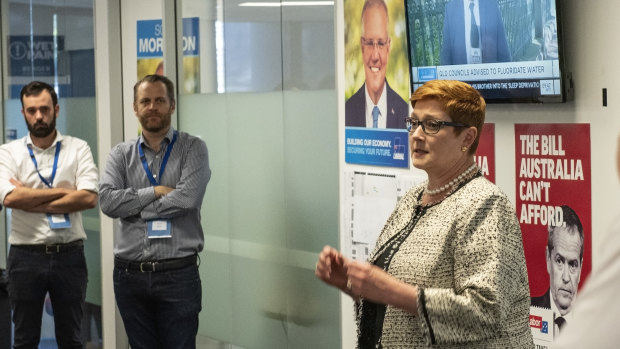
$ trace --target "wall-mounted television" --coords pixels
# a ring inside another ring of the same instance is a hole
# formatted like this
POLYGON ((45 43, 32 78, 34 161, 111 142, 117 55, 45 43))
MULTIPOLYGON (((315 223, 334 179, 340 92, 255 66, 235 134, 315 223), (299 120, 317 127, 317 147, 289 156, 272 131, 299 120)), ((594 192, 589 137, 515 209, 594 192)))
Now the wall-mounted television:
POLYGON ((560 7, 556 0, 405 0, 411 83, 412 92, 428 80, 440 79, 465 81, 481 92, 487 103, 544 102, 565 102, 572 92, 572 82, 564 67, 560 7))

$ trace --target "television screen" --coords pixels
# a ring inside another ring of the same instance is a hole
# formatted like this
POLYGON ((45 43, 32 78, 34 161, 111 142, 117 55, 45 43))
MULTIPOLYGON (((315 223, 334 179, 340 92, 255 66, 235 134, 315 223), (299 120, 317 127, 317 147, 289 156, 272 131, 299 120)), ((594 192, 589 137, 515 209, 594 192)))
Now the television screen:
POLYGON ((428 80, 440 79, 465 81, 478 89, 488 103, 515 102, 565 102, 567 93, 565 73, 563 66, 559 9, 556 5, 556 0, 405 0, 412 91, 428 80))

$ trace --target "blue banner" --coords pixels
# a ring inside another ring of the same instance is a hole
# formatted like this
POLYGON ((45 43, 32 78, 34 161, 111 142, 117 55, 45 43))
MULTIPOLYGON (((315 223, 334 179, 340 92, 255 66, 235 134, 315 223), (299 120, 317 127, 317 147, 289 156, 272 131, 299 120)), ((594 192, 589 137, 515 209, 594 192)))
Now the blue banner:
POLYGON ((191 18, 184 18, 183 21, 183 56, 199 56, 200 52, 199 41, 199 17, 193 17, 191 18))
MULTIPOLYGON (((156 58, 163 57, 163 28, 161 19, 153 20, 141 20, 137 21, 137 58, 156 58)), ((199 17, 183 18, 183 56, 198 56, 200 51, 199 42, 199 17)))
POLYGON ((408 133, 406 130, 394 129, 375 129, 352 127, 345 127, 345 162, 355 164, 409 168, 409 163, 408 133))

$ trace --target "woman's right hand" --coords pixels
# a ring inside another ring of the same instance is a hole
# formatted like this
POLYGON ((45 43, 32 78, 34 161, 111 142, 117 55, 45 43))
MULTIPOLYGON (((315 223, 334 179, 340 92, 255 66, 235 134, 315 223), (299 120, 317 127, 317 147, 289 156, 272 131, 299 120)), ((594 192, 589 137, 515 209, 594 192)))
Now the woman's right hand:
POLYGON ((347 292, 346 288, 347 282, 347 274, 346 269, 344 266, 346 259, 342 254, 335 249, 329 246, 325 246, 319 255, 319 257, 316 265, 315 274, 319 279, 332 286, 336 287, 345 292, 347 292))

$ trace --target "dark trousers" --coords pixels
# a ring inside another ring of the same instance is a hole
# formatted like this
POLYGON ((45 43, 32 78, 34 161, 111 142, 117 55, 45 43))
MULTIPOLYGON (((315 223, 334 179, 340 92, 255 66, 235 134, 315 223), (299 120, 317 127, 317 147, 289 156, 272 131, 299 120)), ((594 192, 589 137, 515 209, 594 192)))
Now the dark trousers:
POLYGON ((9 297, 13 313, 13 322, 15 327, 14 340, 14 348, 37 348, 40 340, 42 314, 45 297, 49 291, 54 316, 56 340, 59 348, 82 348, 81 329, 87 282, 87 269, 83 246, 74 246, 69 250, 51 254, 14 245, 10 248, 7 267, 9 279, 9 297))
POLYGON ((7 276, 5 270, 0 269, 0 349, 9 349, 11 346, 11 314, 10 305, 8 297, 8 283, 7 276))
POLYGON ((196 348, 195 344, 198 327, 198 315, 201 310, 201 303, 202 293, 201 282, 197 265, 192 265, 180 269, 158 272, 146 272, 127 270, 115 267, 113 276, 115 297, 125 328, 132 349, 173 349, 177 348, 189 349, 196 348))

